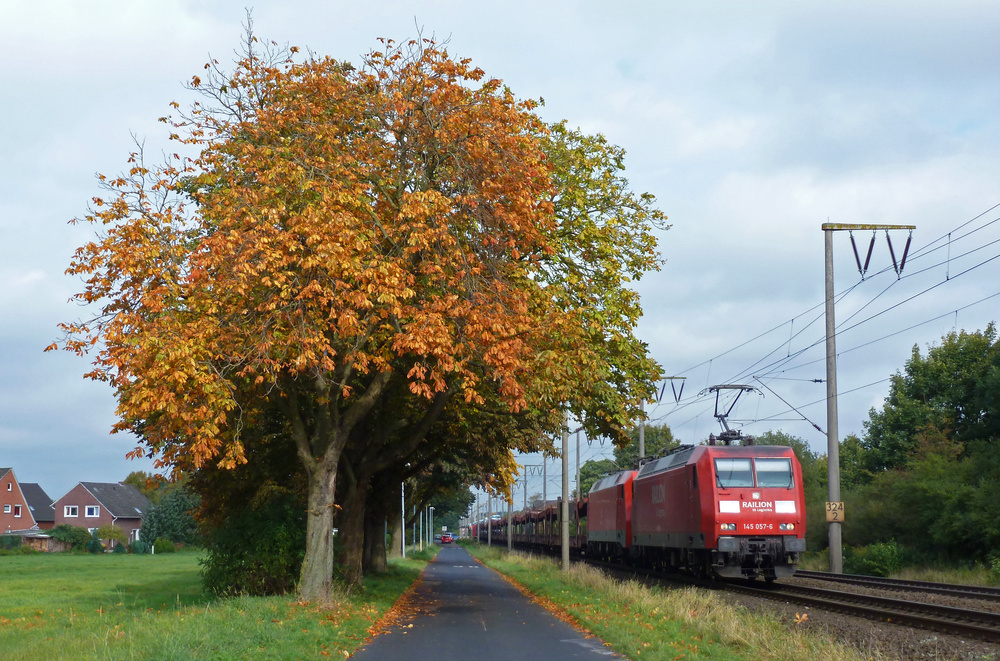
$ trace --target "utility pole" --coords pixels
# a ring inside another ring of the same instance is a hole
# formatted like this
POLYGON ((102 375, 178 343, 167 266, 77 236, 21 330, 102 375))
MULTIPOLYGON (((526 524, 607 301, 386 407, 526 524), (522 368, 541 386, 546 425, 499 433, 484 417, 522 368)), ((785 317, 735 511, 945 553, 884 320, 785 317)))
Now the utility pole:
MULTIPOLYGON (((822 224, 825 241, 825 290, 826 346, 827 413, 828 467, 828 501, 826 505, 829 545, 829 569, 831 573, 843 573, 842 544, 842 523, 845 518, 840 486, 839 441, 837 392, 836 333, 834 302, 833 232, 845 230, 885 230, 897 275, 901 274, 910 243, 908 239, 900 264, 896 264, 891 242, 888 237, 888 230, 915 229, 914 225, 822 224)), ((863 278, 872 252, 870 248, 863 268, 855 245, 855 255, 863 278)))
POLYGON ((583 497, 580 486, 580 437, 581 429, 576 429, 576 499, 578 500, 583 497))
POLYGON ((645 425, 644 412, 644 400, 640 400, 640 412, 644 415, 640 418, 639 425, 639 445, 638 456, 640 461, 645 458, 645 438, 644 429, 645 425))
POLYGON ((492 545, 492 493, 487 493, 487 540, 488 546, 492 545))
POLYGON ((569 538, 569 472, 568 439, 569 434, 568 425, 568 413, 564 413, 564 424, 562 432, 562 449, 561 453, 562 465, 561 531, 562 561, 562 571, 568 571, 570 567, 569 538))
POLYGON ((405 551, 405 539, 406 535, 405 518, 405 480, 401 484, 401 526, 400 530, 401 534, 400 536, 401 540, 401 555, 404 560, 406 556, 405 551))
POLYGON ((507 523, 507 546, 509 552, 512 548, 512 523, 513 501, 513 493, 511 493, 507 501, 508 502, 507 523))

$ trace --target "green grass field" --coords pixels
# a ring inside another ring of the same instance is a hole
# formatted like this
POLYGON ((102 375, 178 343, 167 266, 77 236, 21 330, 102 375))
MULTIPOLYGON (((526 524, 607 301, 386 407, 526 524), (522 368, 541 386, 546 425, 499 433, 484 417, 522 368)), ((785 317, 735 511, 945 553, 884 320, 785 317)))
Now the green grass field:
POLYGON ((0 657, 5 661, 25 659, 293 659, 344 658, 364 641, 370 628, 415 580, 427 560, 411 559, 394 563, 390 573, 366 580, 362 592, 340 597, 336 606, 327 610, 296 603, 293 596, 218 599, 202 591, 199 575, 199 554, 192 552, 159 555, 115 555, 45 554, 0 556, 0 657))

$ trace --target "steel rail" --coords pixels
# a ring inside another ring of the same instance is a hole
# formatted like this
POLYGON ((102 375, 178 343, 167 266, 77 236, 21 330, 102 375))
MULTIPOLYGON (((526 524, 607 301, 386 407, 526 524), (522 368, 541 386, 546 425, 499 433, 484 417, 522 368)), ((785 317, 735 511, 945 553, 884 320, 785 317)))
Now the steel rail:
POLYGON ((733 582, 720 585, 721 589, 732 591, 772 600, 780 600, 896 624, 902 624, 949 634, 972 637, 994 643, 1000 642, 1000 614, 883 597, 785 584, 774 584, 766 588, 733 582))
POLYGON ((851 584, 883 589, 931 593, 969 598, 1000 601, 1000 588, 912 580, 908 579, 897 579, 860 575, 849 575, 815 571, 797 570, 795 574, 795 578, 802 578, 851 584))

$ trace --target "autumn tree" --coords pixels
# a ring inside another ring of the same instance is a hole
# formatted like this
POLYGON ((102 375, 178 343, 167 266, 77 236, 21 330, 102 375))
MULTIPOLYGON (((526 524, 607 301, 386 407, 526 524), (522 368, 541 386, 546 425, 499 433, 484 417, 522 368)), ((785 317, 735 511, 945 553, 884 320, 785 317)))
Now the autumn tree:
POLYGON ((244 434, 259 410, 278 411, 307 480, 306 546, 298 588, 303 599, 328 600, 332 581, 332 530, 339 463, 350 442, 364 444, 374 410, 402 388, 425 403, 412 420, 427 430, 450 402, 476 406, 495 398, 511 415, 531 410, 538 419, 552 419, 555 409, 568 409, 590 433, 623 438, 659 371, 633 333, 641 309, 628 283, 657 264, 648 222, 663 222, 648 196, 621 195, 620 154, 598 139, 541 124, 532 101, 520 101, 499 81, 423 39, 400 45, 387 41, 359 65, 262 47, 248 32, 245 55, 228 74, 213 61, 190 83, 205 99, 167 122, 190 159, 174 154, 160 167, 147 164, 141 149, 132 155, 127 173, 102 180, 106 189, 84 219, 100 228, 98 239, 78 249, 68 271, 86 280, 77 301, 99 307, 94 318, 64 325, 67 349, 83 354, 94 350, 91 378, 109 381, 118 399, 116 431, 134 432, 143 442, 135 453, 158 452, 161 464, 230 469, 248 461, 244 434), (606 172, 606 186, 589 192, 575 189, 577 179, 606 172), (590 152, 615 154, 618 159, 589 161, 590 152), (549 134, 568 147, 546 151, 549 134))

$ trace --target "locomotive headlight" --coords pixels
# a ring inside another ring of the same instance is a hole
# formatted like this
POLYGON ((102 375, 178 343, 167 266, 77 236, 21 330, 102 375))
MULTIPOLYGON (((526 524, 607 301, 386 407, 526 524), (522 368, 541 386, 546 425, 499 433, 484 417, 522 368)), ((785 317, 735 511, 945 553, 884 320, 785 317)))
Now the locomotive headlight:
POLYGON ((736 524, 734 523, 722 523, 721 526, 721 530, 726 531, 735 531, 736 529, 736 524))
POLYGON ((795 524, 789 523, 783 523, 779 525, 779 529, 783 531, 794 531, 795 529, 795 524))

